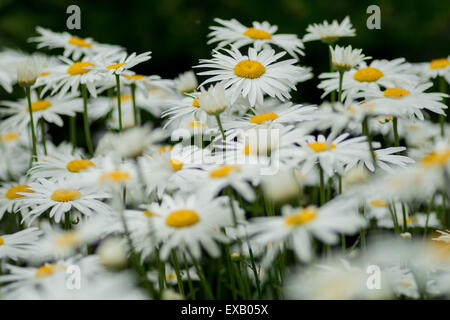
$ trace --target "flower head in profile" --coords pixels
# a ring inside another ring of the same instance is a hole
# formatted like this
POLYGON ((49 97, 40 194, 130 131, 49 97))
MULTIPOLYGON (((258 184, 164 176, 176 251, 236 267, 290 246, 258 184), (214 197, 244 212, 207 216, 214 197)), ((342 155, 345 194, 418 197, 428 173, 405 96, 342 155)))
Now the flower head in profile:
POLYGON ((34 84, 41 73, 44 66, 41 64, 41 60, 35 57, 31 57, 26 59, 21 63, 17 67, 17 81, 20 86, 25 87, 29 87, 34 84))
POLYGON ((348 16, 340 23, 336 20, 333 20, 331 24, 326 20, 320 24, 316 24, 308 25, 307 30, 306 28, 307 34, 303 38, 303 42, 319 40, 327 44, 333 44, 337 41, 342 37, 352 37, 356 36, 355 30, 352 25, 348 16))
POLYGON ((198 101, 199 107, 209 115, 216 115, 222 113, 226 108, 229 104, 228 96, 224 88, 221 84, 216 84, 218 85, 213 85, 208 88, 208 90, 204 90, 202 86, 201 91, 198 97, 198 101))
POLYGON ((353 49, 351 45, 346 47, 339 47, 337 44, 334 48, 330 47, 332 58, 332 63, 334 68, 339 71, 343 72, 347 71, 360 64, 364 60, 371 58, 367 57, 362 54, 362 49, 353 49))

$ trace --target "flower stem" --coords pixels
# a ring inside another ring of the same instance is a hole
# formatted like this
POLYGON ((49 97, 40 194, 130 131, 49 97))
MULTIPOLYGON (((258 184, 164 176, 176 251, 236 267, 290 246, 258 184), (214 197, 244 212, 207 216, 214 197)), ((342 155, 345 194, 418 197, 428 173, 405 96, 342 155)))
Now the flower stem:
POLYGON ((175 250, 172 250, 172 261, 175 271, 177 277, 177 281, 180 294, 184 297, 185 296, 183 283, 181 274, 180 267, 176 252, 175 250))
POLYGON ((225 145, 225 140, 226 140, 224 131, 222 125, 220 118, 220 115, 218 114, 215 115, 218 125, 218 126, 222 136, 223 142, 225 145))
POLYGON ((83 114, 84 128, 86 143, 90 157, 91 156, 93 155, 93 148, 91 139, 91 135, 89 126, 88 117, 87 97, 87 93, 86 84, 81 84, 81 90, 83 101, 83 106, 84 110, 83 114))
POLYGON ((366 117, 363 119, 362 126, 362 132, 367 138, 369 149, 371 156, 374 168, 375 171, 377 165, 376 162, 375 152, 374 152, 372 144, 372 138, 370 134, 370 131, 368 121, 368 117, 366 117))
POLYGON ((131 93, 133 109, 134 122, 135 126, 139 126, 140 124, 140 117, 138 117, 138 111, 136 105, 136 99, 135 95, 136 91, 136 86, 135 84, 131 84, 131 93))
POLYGON ((319 166, 320 182, 320 205, 323 205, 325 202, 325 192, 324 177, 324 173, 322 168, 319 163, 318 168, 319 166))
POLYGON ((30 122, 32 138, 32 161, 37 158, 36 138, 35 130, 34 126, 33 113, 31 99, 30 87, 28 86, 24 88, 26 93, 28 104, 28 108, 30 116, 30 122))
MULTIPOLYGON (((332 57, 331 50, 331 46, 328 46, 329 61, 330 71, 331 72, 335 71, 333 70, 332 57)), ((332 104, 334 103, 336 99, 336 95, 335 91, 332 91, 331 94, 331 100, 332 104)))
POLYGON ((121 103, 121 99, 120 80, 120 75, 116 74, 115 76, 116 78, 117 96, 118 111, 119 127, 119 131, 122 131, 122 116, 121 103))
POLYGON ((41 139, 44 150, 44 154, 47 155, 46 139, 45 136, 45 123, 43 118, 42 117, 40 121, 41 133, 41 139))
POLYGON ((393 117, 393 125, 394 141, 394 146, 397 147, 399 146, 399 142, 398 129, 398 119, 397 117, 393 117))
POLYGON ((342 103, 342 85, 344 72, 343 71, 339 71, 339 85, 338 98, 338 102, 341 103, 342 103))

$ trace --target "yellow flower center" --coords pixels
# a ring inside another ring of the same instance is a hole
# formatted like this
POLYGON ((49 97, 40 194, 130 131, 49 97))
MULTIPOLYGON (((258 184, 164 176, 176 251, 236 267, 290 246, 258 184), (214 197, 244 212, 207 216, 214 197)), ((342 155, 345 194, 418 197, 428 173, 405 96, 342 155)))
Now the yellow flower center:
POLYGON ((192 128, 206 128, 207 126, 203 122, 194 120, 190 122, 189 125, 192 128))
POLYGON ((367 67, 365 68, 360 69, 354 74, 353 78, 358 81, 361 82, 372 82, 376 81, 382 77, 384 73, 380 70, 376 68, 371 67, 367 67))
POLYGON ((80 239, 79 235, 77 231, 69 231, 65 233, 56 237, 55 242, 58 247, 72 247, 77 245, 80 243, 80 239))
POLYGON ((176 171, 181 170, 183 166, 183 163, 180 161, 176 159, 172 158, 170 159, 170 163, 171 165, 173 170, 176 171))
POLYGON ((84 47, 91 48, 91 43, 88 42, 81 38, 77 37, 71 37, 68 42, 70 44, 75 45, 79 47, 84 47))
POLYGON ((239 77, 251 79, 255 79, 260 77, 261 76, 266 72, 265 68, 260 62, 252 60, 243 60, 236 64, 236 65, 234 69, 234 73, 239 77))
POLYGON ((199 220, 199 216, 195 211, 187 209, 180 209, 182 210, 177 210, 172 212, 168 215, 166 219, 166 223, 167 225, 175 228, 179 228, 186 227, 196 224, 199 220))
POLYGON ((110 70, 114 70, 119 68, 125 64, 125 62, 121 62, 123 63, 112 64, 107 66, 106 68, 110 70))
POLYGON ((75 189, 57 189, 52 193, 51 198, 53 201, 62 202, 67 202, 75 200, 81 197, 81 195, 79 191, 75 189))
POLYGON ((28 185, 17 185, 12 187, 6 192, 5 197, 11 200, 12 200, 23 197, 25 196, 17 193, 34 193, 34 191, 30 189, 28 185))
POLYGON ((5 133, 0 136, 1 138, 0 140, 3 142, 13 141, 19 139, 20 135, 18 132, 7 132, 9 133, 5 133))
POLYGON ((328 147, 326 142, 314 142, 307 145, 313 150, 313 151, 317 153, 331 150, 336 148, 336 146, 335 145, 331 143, 328 147))
POLYGON ((210 172, 209 174, 211 178, 223 178, 228 176, 231 172, 236 171, 240 171, 240 167, 236 165, 224 165, 220 167, 211 171, 210 172))
POLYGON ((194 98, 192 104, 193 107, 199 108, 200 107, 199 102, 197 98, 194 98))
POLYGON ((450 149, 438 152, 432 152, 422 158, 421 162, 425 167, 441 166, 445 166, 450 160, 450 149))
POLYGON ((44 72, 40 74, 41 77, 45 77, 45 76, 49 75, 49 72, 44 72))
POLYGON ((430 62, 430 69, 439 69, 444 68, 450 66, 450 60, 447 58, 442 58, 440 59, 435 59, 430 62))
POLYGON ((272 112, 267 112, 269 113, 264 113, 257 115, 253 116, 249 121, 251 123, 256 124, 260 124, 265 123, 265 122, 274 120, 278 118, 278 116, 276 113, 272 112))
POLYGON ((76 62, 70 66, 67 70, 67 73, 71 75, 79 75, 87 73, 92 70, 91 69, 87 69, 85 68, 92 66, 96 66, 92 63, 90 62, 85 61, 87 62, 76 62))
POLYGON ((139 80, 145 77, 143 76, 145 75, 141 75, 137 74, 135 75, 125 75, 124 77, 128 80, 139 80))
POLYGON ((291 226, 296 226, 304 224, 316 218, 317 214, 316 210, 312 208, 306 208, 284 218, 285 222, 286 225, 291 226))
POLYGON ((255 40, 263 40, 272 39, 272 35, 269 33, 265 31, 251 27, 252 28, 248 28, 243 34, 243 35, 251 38, 255 40))
MULTIPOLYGON (((37 100, 36 102, 32 103, 31 107, 33 112, 41 111, 46 109, 50 107, 51 107, 51 103, 47 100, 37 100)), ((27 111, 29 111, 29 107, 27 107, 27 111)))
POLYGON ((387 88, 384 92, 384 96, 390 98, 400 98, 406 96, 410 94, 410 91, 405 89, 399 88, 387 88))
POLYGON ((386 208, 388 206, 387 202, 386 202, 382 200, 375 199, 370 201, 370 205, 374 207, 386 208))
MULTIPOLYGON (((122 94, 120 97, 121 102, 131 101, 130 100, 132 99, 132 95, 130 94, 122 94)), ((117 101, 117 95, 114 100, 117 101)))
POLYGON ((165 278, 166 278, 167 281, 172 280, 176 280, 177 278, 176 273, 171 273, 173 274, 166 274, 165 278))
POLYGON ((147 217, 153 217, 157 216, 157 214, 153 212, 146 210, 147 211, 143 211, 143 215, 147 217))
POLYGON ((0 235, 0 246, 4 244, 4 240, 0 235))
POLYGON ((248 144, 246 144, 243 149, 243 153, 246 155, 250 155, 251 153, 250 149, 250 145, 248 144))
POLYGON ((113 182, 122 182, 127 180, 130 178, 130 174, 128 172, 119 170, 114 170, 105 173, 100 176, 99 181, 102 182, 108 182, 106 181, 113 182))
POLYGON ((35 273, 35 278, 39 278, 51 275, 55 273, 57 271, 61 271, 66 270, 66 267, 61 265, 51 264, 47 264, 38 268, 35 273))
POLYGON ((90 167, 93 166, 95 167, 95 164, 92 162, 88 160, 73 160, 69 162, 68 162, 66 166, 67 170, 71 172, 79 172, 85 170, 90 167))
POLYGON ((157 151, 160 155, 168 151, 171 151, 173 148, 173 146, 165 145, 167 146, 162 146, 157 148, 157 151))

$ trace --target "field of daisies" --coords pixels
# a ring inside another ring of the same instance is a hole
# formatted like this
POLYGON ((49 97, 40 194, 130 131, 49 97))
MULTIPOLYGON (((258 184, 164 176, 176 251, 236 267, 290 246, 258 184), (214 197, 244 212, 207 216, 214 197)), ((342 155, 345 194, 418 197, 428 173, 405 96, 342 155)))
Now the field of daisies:
POLYGON ((187 66, 175 80, 135 73, 134 66, 153 63, 150 52, 131 53, 125 48, 38 27, 29 39, 39 50, 31 54, 5 48, 0 51, 0 85, 6 92, 21 91, 22 99, 0 102, 0 299, 443 299, 450 298, 450 126, 446 114, 447 87, 450 82, 450 57, 447 52, 424 63, 410 63, 401 57, 391 60, 370 56, 364 49, 338 46, 340 38, 357 36, 348 16, 342 20, 309 25, 303 36, 277 33, 277 26, 264 22, 245 26, 236 20, 216 19, 204 44, 212 49, 210 57, 200 57, 196 66, 187 66), (310 41, 322 41, 324 52, 329 51, 329 72, 314 75, 314 66, 301 65, 310 41), (322 102, 318 105, 291 99, 292 91, 302 92, 302 83, 318 77, 322 102), (52 132, 67 133, 64 140, 52 132))

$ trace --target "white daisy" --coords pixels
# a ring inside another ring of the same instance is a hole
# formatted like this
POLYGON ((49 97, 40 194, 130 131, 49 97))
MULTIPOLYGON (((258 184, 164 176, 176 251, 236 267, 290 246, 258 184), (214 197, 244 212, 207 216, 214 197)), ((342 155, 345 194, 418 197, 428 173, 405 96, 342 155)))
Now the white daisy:
MULTIPOLYGON (((390 166, 392 165, 404 167, 416 162, 411 158, 406 156, 400 155, 396 155, 393 153, 398 153, 406 150, 406 147, 391 147, 387 148, 374 150, 375 161, 377 166, 389 173, 393 173, 395 169, 390 166)), ((373 172, 375 169, 373 163, 372 158, 366 158, 361 160, 369 170, 373 172)), ((352 167, 358 163, 358 159, 356 159, 346 165, 346 170, 350 170, 352 167)))
MULTIPOLYGON (((53 123, 59 126, 63 126, 63 120, 60 116, 74 116, 76 112, 82 112, 82 100, 71 95, 63 96, 48 96, 39 100, 36 93, 32 92, 31 96, 33 116, 33 118, 36 127, 39 120, 42 119, 49 123, 53 123)), ((2 126, 19 128, 27 126, 30 122, 30 117, 28 103, 26 99, 21 99, 17 102, 9 101, 2 101, 0 104, 7 108, 0 111, 2 113, 9 116, 8 118, 3 121, 2 126)))
POLYGON ((334 68, 339 71, 347 71, 355 67, 360 64, 364 60, 371 58, 367 57, 362 54, 362 49, 353 49, 352 46, 340 47, 337 44, 334 48, 330 47, 331 54, 332 58, 332 63, 334 68))
POLYGON ((71 211, 72 209, 80 212, 84 215, 89 216, 95 214, 101 214, 108 215, 112 209, 100 200, 110 198, 109 194, 96 191, 97 188, 87 187, 85 183, 79 180, 65 180, 51 181, 40 177, 36 182, 29 183, 29 189, 34 192, 21 193, 25 195, 20 202, 19 209, 26 207, 32 207, 25 218, 30 224, 37 218, 48 210, 50 210, 49 215, 55 222, 65 221, 65 214, 71 211))
POLYGON ((303 38, 303 42, 319 40, 327 44, 332 44, 336 42, 339 38, 344 37, 352 37, 356 36, 355 31, 352 25, 348 16, 347 15, 341 23, 334 19, 330 25, 326 20, 321 24, 316 24, 308 25, 307 30, 306 28, 307 33, 303 38))
POLYGON ((426 81, 433 79, 437 77, 442 77, 446 80, 449 85, 450 83, 450 56, 442 58, 434 59, 429 62, 423 63, 413 64, 412 71, 420 76, 426 81))
POLYGON ((89 56, 101 53, 112 52, 110 51, 118 52, 124 49, 120 47, 111 45, 100 44, 89 38, 81 38, 72 35, 66 32, 61 33, 57 33, 47 29, 37 26, 36 31, 41 35, 29 39, 30 42, 38 42, 37 48, 49 47, 50 49, 59 48, 64 49, 64 57, 70 57, 71 55, 74 60, 79 60, 82 55, 89 56))
POLYGON ((141 63, 147 61, 151 59, 151 52, 150 51, 137 55, 134 53, 128 55, 125 53, 102 55, 98 55, 92 58, 93 65, 88 67, 94 69, 113 75, 119 75, 123 73, 126 74, 128 70, 141 63))
POLYGON ((177 91, 181 94, 190 93, 196 90, 198 86, 198 83, 194 72, 190 70, 179 75, 174 81, 174 85, 177 91))
MULTIPOLYGON (((9 182, 1 183, 0 188, 0 220, 6 212, 14 213, 18 211, 18 204, 23 197, 25 197, 22 193, 33 192, 27 184, 27 178, 21 176, 19 182, 9 182)), ((23 216, 29 211, 23 208, 21 212, 23 216)))
POLYGON ((158 216, 153 220, 155 227, 155 238, 161 243, 160 256, 162 260, 167 260, 171 250, 178 250, 182 252, 187 252, 197 259, 201 257, 201 246, 212 256, 216 257, 220 255, 220 249, 216 242, 227 242, 228 240, 224 233, 219 230, 219 228, 232 225, 232 218, 229 206, 228 198, 224 197, 212 198, 204 195, 200 197, 192 195, 188 197, 173 196, 174 198, 164 194, 161 205, 154 211, 158 216))
POLYGON ((300 260, 307 262, 311 260, 313 256, 312 243, 312 238, 317 238, 323 242, 330 245, 337 243, 340 239, 338 234, 353 234, 366 225, 365 219, 359 214, 355 203, 342 201, 340 202, 335 201, 318 208, 312 206, 305 208, 294 208, 286 205, 282 209, 283 216, 279 217, 268 217, 254 218, 248 226, 249 233, 252 237, 252 241, 264 245, 271 243, 285 242, 288 247, 292 249, 300 260))
POLYGON ((40 237, 42 233, 38 228, 30 228, 19 231, 13 234, 3 235, 0 236, 0 259, 4 259, 6 258, 15 260, 20 259, 26 257, 34 251, 35 249, 36 242, 40 237))
POLYGON ((272 46, 280 47, 296 59, 298 55, 303 55, 303 44, 297 36, 292 34, 276 34, 278 27, 275 25, 270 25, 267 21, 261 22, 253 22, 250 28, 246 27, 235 19, 227 20, 217 18, 213 20, 223 26, 213 26, 209 28, 213 31, 207 36, 211 38, 207 44, 219 42, 217 48, 221 48, 230 44, 238 49, 247 45, 253 45, 257 51, 272 46))
POLYGON ((243 55, 233 46, 231 50, 224 50, 228 55, 215 51, 212 59, 202 59, 197 67, 206 68, 212 68, 215 70, 200 72, 199 75, 207 75, 212 77, 203 82, 202 85, 212 82, 219 81, 227 88, 231 89, 231 103, 233 103, 241 96, 249 98, 250 105, 253 106, 257 103, 262 105, 264 93, 283 101, 290 98, 289 90, 296 90, 295 85, 303 76, 306 70, 294 65, 298 60, 292 59, 285 60, 275 63, 279 59, 287 52, 281 52, 277 54, 271 49, 264 49, 258 53, 255 49, 251 48, 248 51, 248 55, 243 55))

